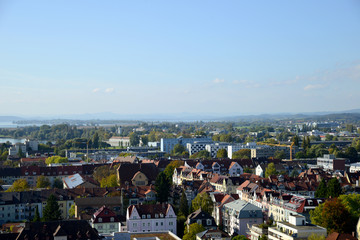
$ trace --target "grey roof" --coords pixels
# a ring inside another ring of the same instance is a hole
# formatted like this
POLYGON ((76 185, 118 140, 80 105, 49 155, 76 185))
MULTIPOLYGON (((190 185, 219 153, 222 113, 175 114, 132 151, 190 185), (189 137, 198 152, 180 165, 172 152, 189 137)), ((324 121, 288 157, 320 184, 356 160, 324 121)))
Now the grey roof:
POLYGON ((229 210, 229 214, 237 215, 238 218, 262 218, 263 216, 261 208, 242 200, 237 200, 233 201, 224 205, 224 208, 229 210))

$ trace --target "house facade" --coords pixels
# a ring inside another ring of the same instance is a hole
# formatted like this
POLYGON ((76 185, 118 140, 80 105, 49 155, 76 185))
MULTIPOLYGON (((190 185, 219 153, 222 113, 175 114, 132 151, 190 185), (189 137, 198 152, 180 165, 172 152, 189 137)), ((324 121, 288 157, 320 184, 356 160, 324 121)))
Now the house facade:
POLYGON ((248 227, 250 227, 254 224, 258 224, 263 222, 263 215, 262 210, 254 205, 242 200, 236 200, 231 202, 224 205, 222 210, 223 212, 223 222, 224 230, 231 235, 237 234, 242 235, 248 235, 249 231, 248 227))
POLYGON ((176 221, 177 217, 173 208, 171 204, 147 204, 145 205, 132 205, 128 207, 126 215, 127 230, 131 233, 151 232, 170 231, 175 234, 177 233, 177 223, 176 221))

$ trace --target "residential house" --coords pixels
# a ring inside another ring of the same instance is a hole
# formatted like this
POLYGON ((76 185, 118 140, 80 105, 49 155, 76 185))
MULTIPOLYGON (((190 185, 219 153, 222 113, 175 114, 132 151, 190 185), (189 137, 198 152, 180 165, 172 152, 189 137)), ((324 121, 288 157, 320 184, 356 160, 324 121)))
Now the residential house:
POLYGON ((263 222, 263 214, 261 208, 242 200, 236 200, 231 202, 224 205, 222 211, 223 209, 223 226, 225 231, 231 235, 237 234, 242 235, 247 235, 249 232, 248 227, 250 227, 254 224, 258 224, 263 222))
POLYGON ((110 234, 114 232, 119 232, 121 229, 121 224, 119 219, 115 213, 110 209, 105 206, 103 206, 93 214, 93 216, 90 221, 91 226, 97 230, 99 234, 110 234))
POLYGON ((117 177, 120 184, 121 185, 144 186, 152 184, 155 184, 155 181, 159 171, 155 164, 151 163, 141 163, 137 164, 133 163, 134 164, 128 163, 121 163, 118 168, 117 171, 117 177))
POLYGON ((188 215, 186 222, 188 228, 190 224, 197 223, 202 226, 206 229, 217 229, 217 225, 213 216, 212 216, 208 213, 204 211, 201 208, 188 215))
POLYGON ((222 208, 224 205, 225 204, 236 200, 239 199, 238 194, 231 194, 231 195, 218 192, 212 192, 211 194, 210 192, 210 197, 214 205, 214 207, 212 215, 214 217, 215 221, 218 226, 222 224, 222 208))
POLYGON ((130 233, 169 231, 170 231, 176 235, 177 229, 176 221, 177 217, 173 208, 171 204, 148 204, 144 205, 132 205, 128 207, 126 217, 127 228, 130 233))

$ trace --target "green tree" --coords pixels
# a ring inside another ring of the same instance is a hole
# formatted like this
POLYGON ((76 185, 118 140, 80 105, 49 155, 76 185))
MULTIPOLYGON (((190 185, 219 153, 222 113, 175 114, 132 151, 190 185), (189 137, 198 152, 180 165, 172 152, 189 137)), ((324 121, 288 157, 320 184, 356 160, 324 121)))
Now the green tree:
POLYGON ((299 148, 299 139, 298 135, 295 135, 292 139, 293 144, 294 142, 294 146, 298 146, 299 148))
POLYGON ((326 239, 325 235, 313 233, 308 237, 308 240, 324 240, 326 239))
POLYGON ((4 151, 4 153, 3 151, 0 157, 1 162, 2 161, 6 161, 8 156, 8 151, 4 151))
POLYGON ((75 216, 75 204, 72 204, 69 210, 69 217, 72 218, 75 216))
POLYGON ((41 220, 39 211, 38 206, 39 205, 36 205, 35 214, 35 215, 32 221, 35 222, 40 222, 41 220))
POLYGON ((298 176, 299 175, 297 170, 293 169, 290 174, 289 176, 294 178, 298 176))
POLYGON ((188 203, 185 192, 183 191, 180 199, 179 214, 185 216, 186 218, 189 214, 189 208, 188 203))
POLYGON ((51 186, 50 182, 48 178, 44 176, 39 176, 37 179, 36 189, 37 188, 49 188, 51 186))
POLYGON ((237 235, 233 237, 232 240, 248 240, 248 238, 246 236, 242 235, 237 235))
POLYGON ((323 227, 327 229, 330 233, 335 231, 341 233, 349 233, 356 227, 356 222, 352 223, 349 217, 350 214, 343 204, 342 204, 340 199, 336 198, 324 203, 315 208, 315 210, 310 211, 310 218, 312 223, 323 227))
POLYGON ((184 152, 186 152, 186 148, 181 144, 176 144, 171 152, 171 154, 175 156, 179 156, 183 155, 184 152))
POLYGON ((130 138, 130 145, 133 146, 138 146, 140 141, 140 137, 136 134, 138 133, 133 132, 132 133, 131 132, 129 136, 130 138))
POLYGON ((328 134, 326 134, 325 137, 325 141, 332 141, 333 137, 332 135, 328 134))
POLYGON ((299 159, 306 158, 306 154, 302 151, 300 151, 295 154, 295 158, 299 159))
POLYGON ((61 213, 56 198, 52 193, 47 200, 46 205, 43 211, 43 221, 49 221, 60 220, 61 218, 61 213))
POLYGON ((116 168, 119 166, 114 166, 111 168, 110 169, 109 165, 106 165, 95 168, 93 175, 94 179, 100 183, 101 183, 102 179, 107 177, 108 176, 115 174, 116 176, 116 168))
POLYGON ((97 149, 98 147, 99 149, 99 136, 97 132, 95 132, 92 139, 92 147, 97 149))
POLYGON ((102 179, 101 178, 100 184, 102 188, 107 187, 115 187, 119 186, 117 179, 117 175, 116 174, 112 174, 108 176, 102 179))
POLYGON ((219 149, 217 153, 217 156, 215 157, 220 158, 227 158, 227 153, 226 149, 219 149))
POLYGON ((332 179, 328 181, 327 186, 327 197, 331 197, 334 198, 340 196, 340 195, 342 192, 341 186, 337 178, 332 178, 332 179))
POLYGON ((327 196, 327 188, 326 183, 324 178, 323 177, 315 193, 315 197, 318 198, 326 198, 327 196))
POLYGON ((63 189, 63 183, 61 179, 57 178, 56 177, 53 183, 53 188, 63 189))
POLYGON ((251 157, 251 150, 249 149, 241 149, 241 150, 234 152, 232 156, 232 159, 250 159, 251 157))
POLYGON ((195 240, 196 238, 196 234, 204 231, 206 229, 203 226, 197 223, 192 223, 194 224, 190 224, 188 229, 185 229, 183 238, 181 239, 186 240, 195 240))
POLYGON ((168 200, 170 189, 171 184, 170 186, 169 180, 163 171, 157 177, 155 183, 155 189, 157 193, 156 196, 158 202, 163 203, 168 201, 168 200))
POLYGON ((354 193, 346 195, 340 195, 339 198, 347 210, 351 213, 352 217, 354 220, 353 222, 357 221, 357 220, 360 216, 360 194, 354 193))
POLYGON ((211 216, 213 209, 213 203, 211 199, 207 193, 205 191, 204 193, 198 194, 192 201, 192 205, 193 211, 195 211, 201 208, 204 211, 210 214, 211 216))
POLYGON ((345 151, 346 157, 349 158, 350 162, 353 163, 357 162, 358 160, 358 154, 357 150, 353 147, 348 147, 345 151))
POLYGON ((267 178, 272 175, 276 175, 279 173, 276 171, 275 164, 273 163, 269 163, 266 169, 265 170, 265 178, 267 178))
POLYGON ((27 181, 25 180, 27 179, 19 179, 15 181, 14 182, 12 185, 6 192, 19 192, 29 190, 30 188, 27 181))
POLYGON ((285 159, 286 155, 285 157, 285 153, 284 150, 277 150, 276 152, 275 150, 274 157, 276 159, 282 159, 280 160, 285 159))
POLYGON ((19 148, 17 156, 18 154, 18 157, 23 158, 25 157, 25 155, 22 150, 20 146, 19 148))
POLYGON ((202 150, 196 153, 191 155, 190 158, 193 159, 211 159, 210 153, 209 152, 205 150, 202 150))
POLYGON ((66 163, 68 162, 68 158, 59 156, 52 156, 50 157, 49 157, 45 160, 46 164, 53 164, 66 163))
POLYGON ((350 132, 351 134, 353 132, 355 128, 354 127, 352 124, 346 124, 346 131, 350 132))
POLYGON ((172 184, 172 177, 174 173, 175 168, 177 168, 184 165, 184 162, 180 160, 173 160, 175 161, 171 161, 166 167, 164 171, 165 174, 171 184, 172 184))

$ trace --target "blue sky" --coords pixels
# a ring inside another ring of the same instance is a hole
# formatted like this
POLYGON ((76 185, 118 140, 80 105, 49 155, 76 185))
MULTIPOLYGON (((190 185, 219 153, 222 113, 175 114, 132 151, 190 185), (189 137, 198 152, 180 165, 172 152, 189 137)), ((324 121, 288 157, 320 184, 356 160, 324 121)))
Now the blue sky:
POLYGON ((204 1, 36 1, 0 0, 0 101, 1 115, 51 115, 109 112, 126 114, 175 113, 190 113, 232 115, 256 113, 302 112, 343 110, 360 108, 360 1, 355 0, 293 1, 204 1))

